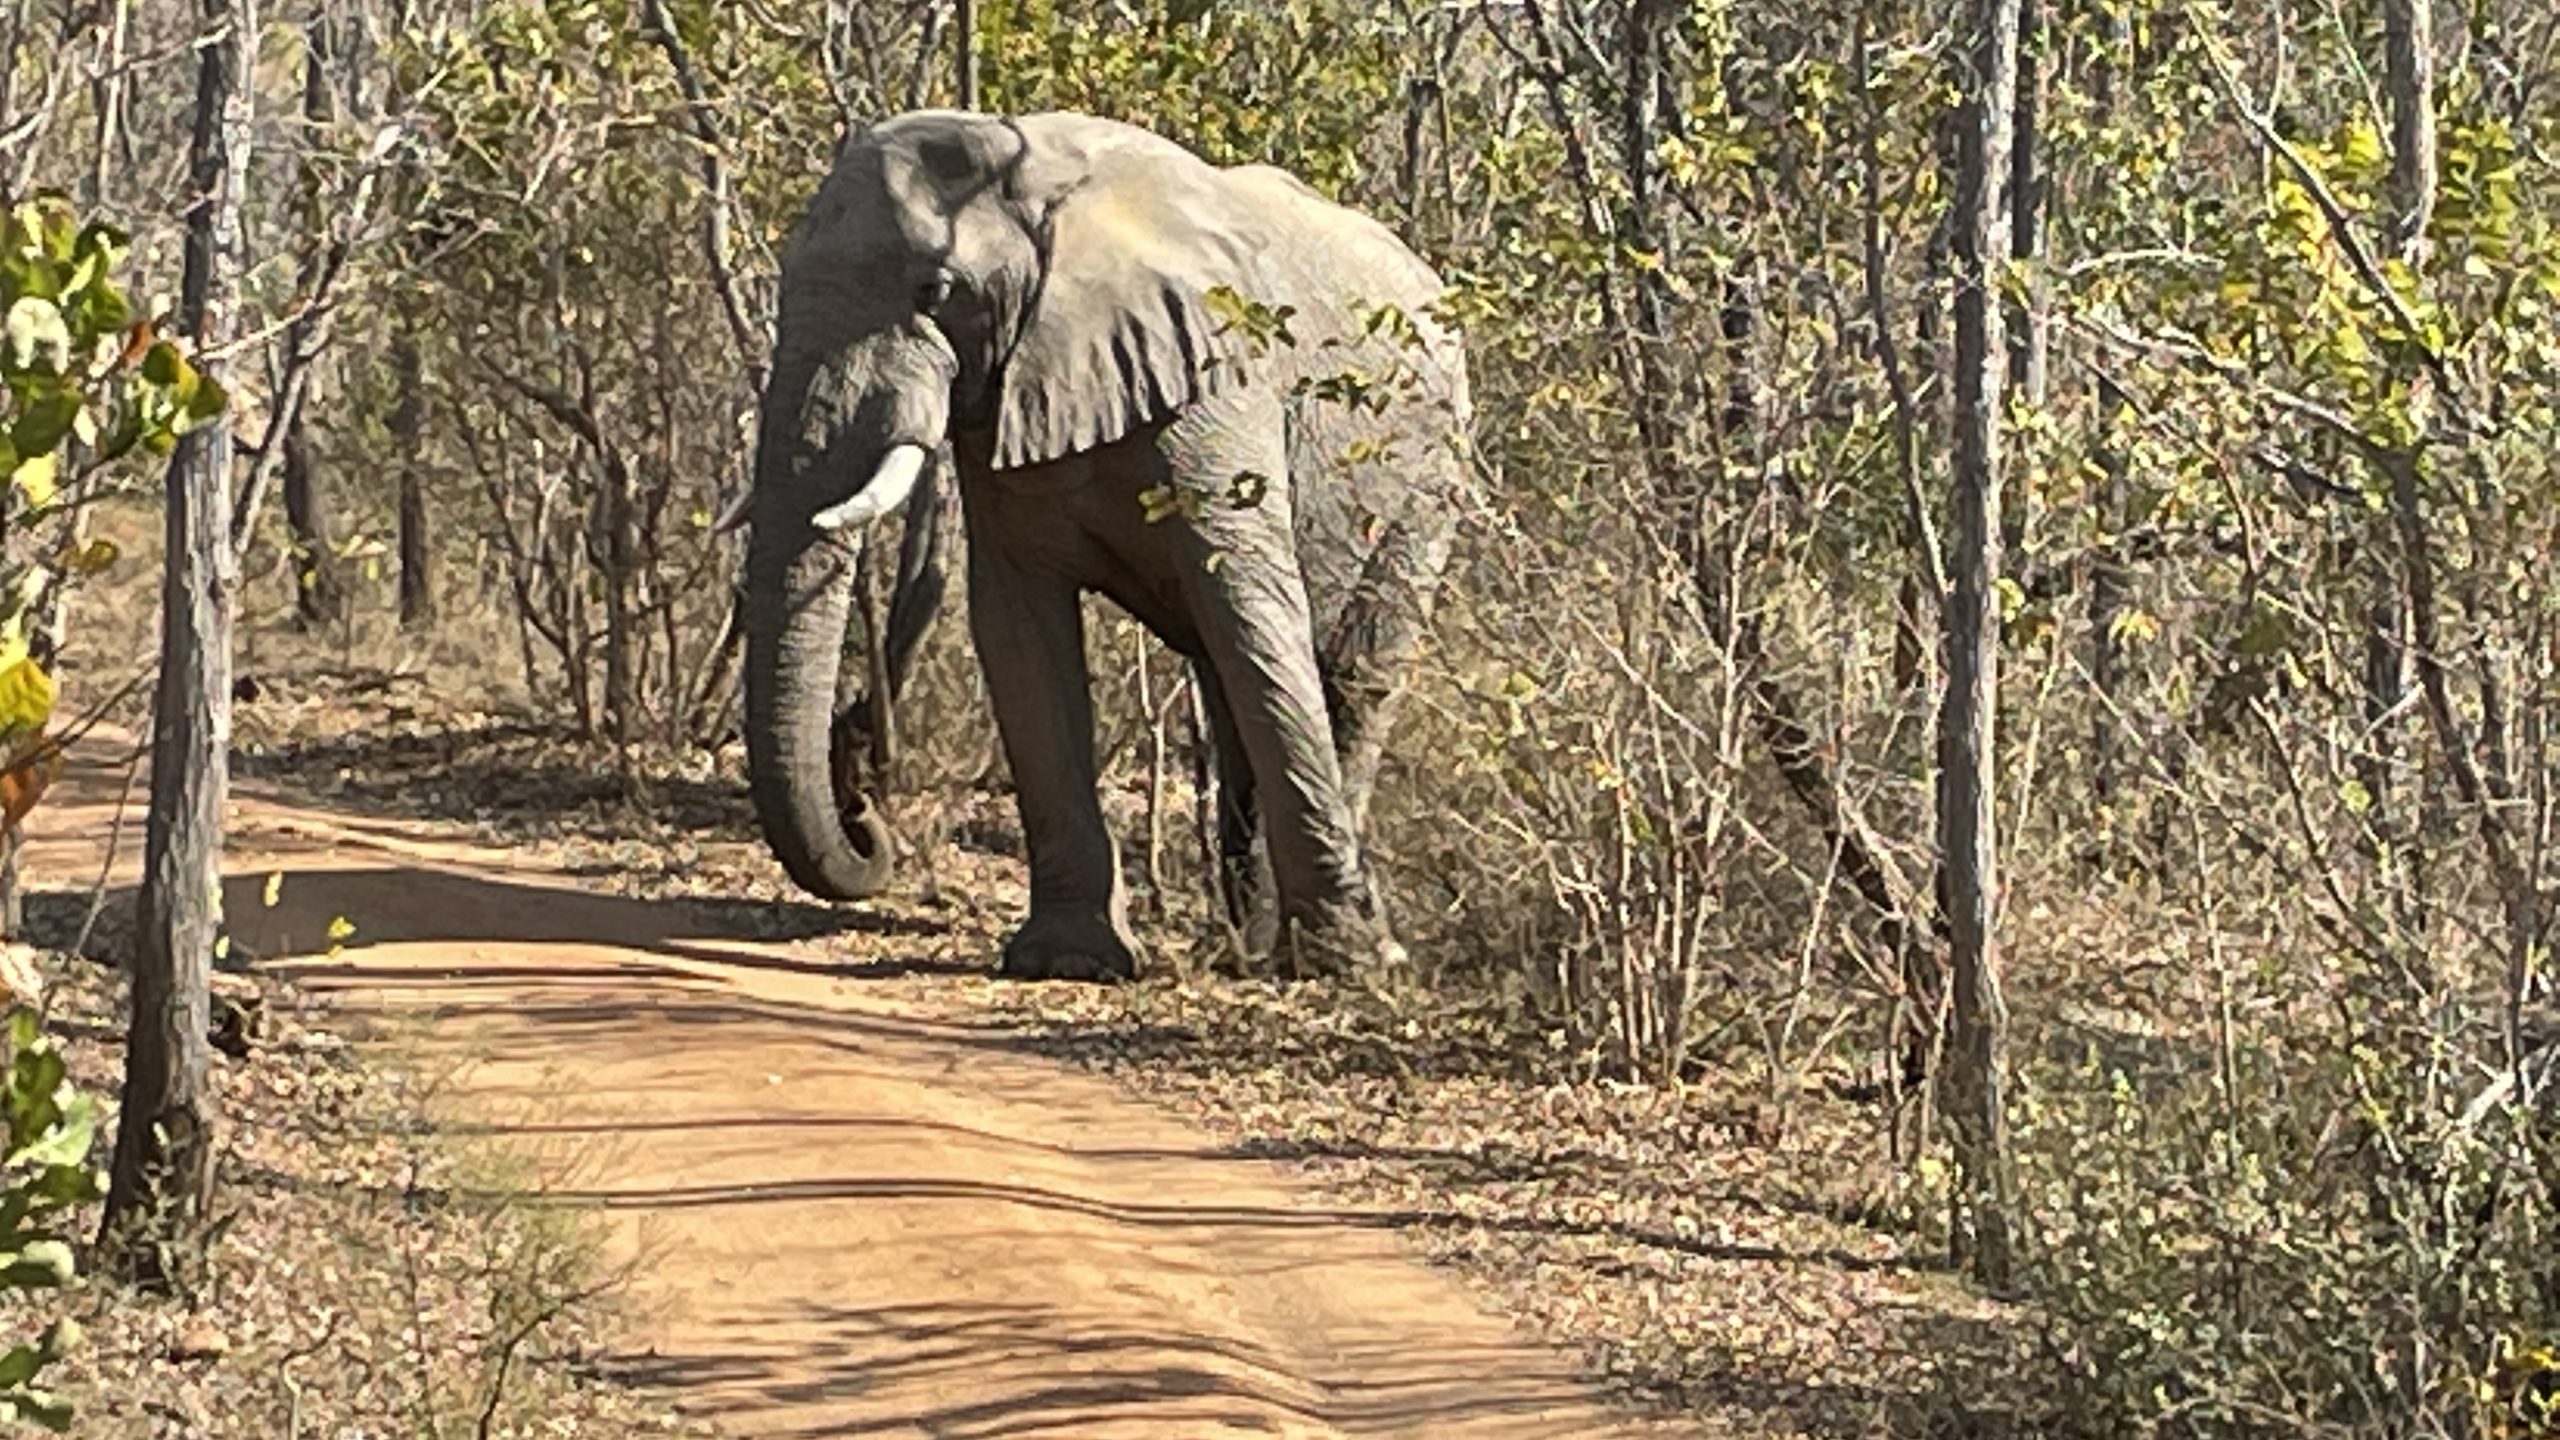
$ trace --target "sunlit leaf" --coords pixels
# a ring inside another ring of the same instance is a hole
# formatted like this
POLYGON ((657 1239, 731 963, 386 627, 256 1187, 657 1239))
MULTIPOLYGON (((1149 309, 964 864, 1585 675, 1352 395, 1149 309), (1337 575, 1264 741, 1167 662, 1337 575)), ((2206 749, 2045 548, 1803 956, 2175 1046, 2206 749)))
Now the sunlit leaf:
POLYGON ((52 503, 56 493, 56 481, 59 461, 54 453, 41 453, 19 462, 11 473, 11 483, 17 488, 30 508, 42 508, 52 503))
POLYGON ((12 741, 40 730, 52 714, 58 685, 20 644, 15 657, 0 665, 0 741, 12 741))
POLYGON ((51 299, 27 294, 10 305, 5 321, 8 366, 14 371, 58 375, 71 368, 73 340, 60 308, 51 299))

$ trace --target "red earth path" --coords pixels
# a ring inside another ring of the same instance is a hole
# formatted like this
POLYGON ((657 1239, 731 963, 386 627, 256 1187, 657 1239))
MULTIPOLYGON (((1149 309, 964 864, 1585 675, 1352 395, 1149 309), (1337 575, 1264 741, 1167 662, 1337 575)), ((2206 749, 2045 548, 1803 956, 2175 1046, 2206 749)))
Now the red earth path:
MULTIPOLYGON (((1696 1433, 1612 1411, 1582 1384, 1567 1358, 1529 1343, 1453 1278, 1409 1258, 1383 1218, 1320 1201, 1271 1163, 1246 1158, 1092 1077, 1027 1054, 953 995, 851 979, 841 960, 716 932, 693 905, 622 898, 518 856, 394 821, 328 813, 256 784, 234 788, 227 907, 239 939, 265 964, 441 1053, 472 1057, 437 1104, 445 1119, 518 1151, 551 1197, 596 1206, 609 1220, 610 1258, 629 1263, 639 1345, 619 1369, 730 1435, 777 1437, 1411 1437, 1415 1440, 1533 1440, 1696 1433), (358 928, 333 958, 328 925, 342 915, 358 928)), ((121 737, 95 733, 35 820, 24 862, 39 887, 94 883, 125 787, 121 737)), ((138 878, 143 784, 134 785, 111 883, 138 878)))

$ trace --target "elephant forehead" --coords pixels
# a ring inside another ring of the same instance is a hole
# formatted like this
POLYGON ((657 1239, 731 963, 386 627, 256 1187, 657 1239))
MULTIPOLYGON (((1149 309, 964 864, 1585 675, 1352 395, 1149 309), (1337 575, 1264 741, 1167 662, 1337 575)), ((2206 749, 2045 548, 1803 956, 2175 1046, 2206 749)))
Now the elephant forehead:
POLYGON ((896 280, 917 262, 938 262, 950 256, 956 239, 954 221, 930 187, 920 185, 900 165, 886 164, 875 154, 867 164, 841 166, 825 184, 796 235, 784 268, 806 279, 860 277, 867 280, 896 280))
POLYGON ((959 209, 986 190, 1001 188, 1007 175, 1021 164, 1026 147, 1024 138, 1015 127, 943 112, 922 112, 885 123, 873 133, 894 193, 913 204, 939 203, 934 208, 959 209))

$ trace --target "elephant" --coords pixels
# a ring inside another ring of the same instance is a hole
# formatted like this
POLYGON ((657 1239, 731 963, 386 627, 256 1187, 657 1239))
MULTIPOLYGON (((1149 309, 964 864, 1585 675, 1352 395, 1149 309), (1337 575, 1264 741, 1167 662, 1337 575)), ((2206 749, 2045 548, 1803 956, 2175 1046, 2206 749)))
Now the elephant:
POLYGON ((1002 948, 1005 976, 1111 981, 1135 976, 1142 960, 1098 786, 1082 597, 1099 593, 1192 663, 1207 711, 1222 793, 1220 884, 1231 919, 1259 915, 1252 947, 1318 973, 1401 959, 1362 838, 1391 723, 1426 631, 1474 478, 1463 336, 1435 317, 1444 282, 1384 226, 1269 165, 1218 166, 1151 130, 1088 115, 917 110, 850 131, 782 250, 774 342, 749 487, 719 526, 748 526, 744 581, 747 776, 763 838, 798 887, 832 901, 875 896, 890 877, 892 835, 848 771, 837 699, 856 536, 944 463, 958 476, 971 635, 1011 776, 1028 856, 1029 910, 1002 948))

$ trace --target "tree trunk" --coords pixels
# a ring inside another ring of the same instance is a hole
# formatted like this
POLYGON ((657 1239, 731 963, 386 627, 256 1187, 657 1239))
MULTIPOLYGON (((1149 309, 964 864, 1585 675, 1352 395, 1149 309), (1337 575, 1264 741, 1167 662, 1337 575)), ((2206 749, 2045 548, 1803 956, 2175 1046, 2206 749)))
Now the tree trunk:
POLYGON ((398 614, 401 627, 412 628, 432 623, 436 613, 431 547, 421 473, 418 462, 423 424, 423 375, 418 343, 404 318, 392 352, 398 394, 390 426, 400 469, 398 485, 398 614))
MULTIPOLYGON (((2046 250, 2044 217, 2046 188, 2037 143, 2041 93, 2043 0, 2019 0, 2017 73, 2011 107, 2013 135, 2008 171, 2010 220, 2009 254, 2026 268, 2030 293, 2008 309, 2008 386, 2021 403, 2041 406, 2046 392, 2048 332, 2042 264, 2046 250)), ((2036 495, 2024 488, 2001 510, 2003 547, 2014 554, 2025 551, 2036 495)))
POLYGON ((99 7, 101 52, 91 83, 94 137, 84 210, 95 213, 110 206, 110 181, 119 148, 130 156, 130 138, 125 134, 128 87, 125 60, 131 6, 127 0, 109 0, 99 7))
POLYGON ((602 576, 605 613, 605 701, 608 736, 623 757, 637 732, 638 691, 632 531, 629 474, 617 455, 593 446, 601 478, 594 516, 594 557, 602 576))
POLYGON ((23 879, 18 858, 20 835, 15 826, 0 831, 0 940, 18 939, 24 923, 23 879))
MULTIPOLYGON (((2377 535, 2363 550, 2370 558, 2372 596, 2366 607, 2363 662, 2368 736, 2355 762, 2359 781, 2367 790, 2365 849, 2382 876, 2396 919, 2414 930, 2420 906, 2415 848, 2406 845, 2396 776, 2402 740, 2399 709, 2411 679, 2407 616, 2389 542, 2377 535)), ((2394 251, 2414 270, 2424 267, 2438 171, 2432 103, 2433 52, 2430 14, 2426 0, 2385 0, 2386 84, 2391 117, 2390 238, 2394 251)))
POLYGON ((329 513, 325 491, 313 465, 303 419, 298 415, 282 440, 284 500, 294 554, 292 559, 296 593, 296 621, 305 630, 336 624, 346 616, 348 600, 341 562, 336 552, 334 526, 329 513))
POLYGON ((2001 191, 2010 171, 2021 0, 1973 0, 1974 43, 1958 60, 1963 109, 1954 200, 1955 386, 1951 592, 1943 616, 1948 675, 1940 722, 1940 843, 1950 940, 1950 1043, 1942 1077, 1942 1109, 1955 1129, 1960 1178, 1952 1239, 1980 1282, 2004 1290, 2013 1280, 2014 1187, 2005 1124, 2005 1009, 2000 990, 1994 924, 1998 896, 1994 793, 1999 615, 1995 585, 2001 564, 2001 412, 2006 365, 1994 345, 1997 275, 2010 250, 2010 215, 2001 191))
MULTIPOLYGON (((2111 863, 2121 817, 2114 812, 2123 796, 2123 733, 2127 712, 2123 699, 2129 657, 2117 627, 2130 602, 2131 568, 2121 550, 2130 517, 2129 459, 2118 421, 2129 399, 2111 376, 2101 374, 2096 387, 2098 412, 2093 447, 2096 469, 2089 498, 2099 516, 2100 543, 2093 548, 2088 593, 2091 634, 2090 681, 2098 701, 2091 724, 2092 793, 2102 814, 2091 859, 2111 863)), ((2092 66, 2099 124, 2115 121, 2120 83, 2131 42, 2129 23, 2119 17, 2102 21, 2096 43, 2104 46, 2104 59, 2092 66)))
MULTIPOLYGON (((2122 797, 2125 649, 2117 627, 2127 608, 2130 568, 2118 552, 2129 517, 2128 461, 2115 418, 2127 401, 2117 384, 2102 379, 2097 386, 2100 434, 2096 446, 2097 474, 2092 484, 2100 519, 2102 542, 2094 548, 2088 594, 2091 631, 2091 683, 2099 701, 2092 722, 2092 790, 2099 807, 2112 811, 2122 797)), ((2111 854, 2119 817, 2109 813, 2100 824, 2100 851, 2111 854)))
MULTIPOLYGON (((283 438, 283 485, 295 587, 297 624, 305 630, 330 625, 345 617, 347 596, 322 480, 311 461, 306 419, 308 403, 297 410, 283 438)), ((307 144, 314 144, 335 115, 329 68, 337 48, 327 4, 316 5, 307 22, 303 113, 308 132, 307 144)), ((304 261, 301 294, 311 295, 326 247, 316 228, 304 261)), ((296 321, 286 342, 287 355, 299 355, 305 347, 308 317, 296 321)), ((306 163, 303 189, 315 228, 319 224, 316 182, 306 163)))
MULTIPOLYGON (((137 1283, 163 1287, 199 1260, 210 1197, 214 1121, 208 1091, 209 971, 220 928, 220 853, 230 731, 232 612, 238 560, 229 535, 231 432, 217 422, 182 436, 169 470, 162 644, 151 763, 152 789, 139 908, 126 1073, 101 1240, 111 1262, 137 1283)), ((255 0, 200 0, 206 34, 199 61, 181 321, 199 358, 214 355, 233 339, 252 113, 244 63, 256 36, 255 0)))
POLYGON ((2389 186, 2393 247, 2412 268, 2423 266, 2437 185, 2438 161, 2432 87, 2435 66, 2431 14, 2427 0, 2385 0, 2386 82, 2391 108, 2392 166, 2389 186))

